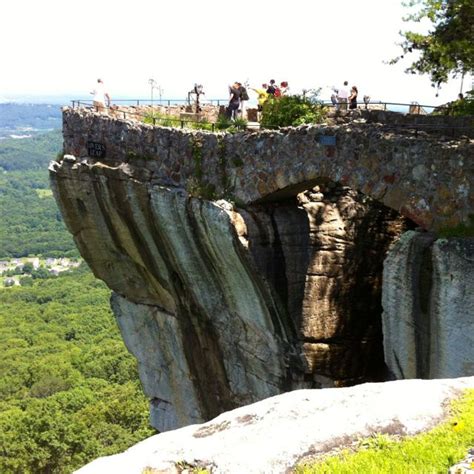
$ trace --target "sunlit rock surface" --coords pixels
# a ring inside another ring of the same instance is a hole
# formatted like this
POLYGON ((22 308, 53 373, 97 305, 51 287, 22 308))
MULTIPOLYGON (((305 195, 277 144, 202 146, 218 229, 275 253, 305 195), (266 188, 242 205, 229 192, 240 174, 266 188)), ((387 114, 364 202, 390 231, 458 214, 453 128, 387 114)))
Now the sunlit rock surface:
POLYGON ((351 447, 362 438, 377 434, 410 435, 429 430, 446 418, 448 402, 461 396, 465 389, 474 388, 474 377, 461 379, 424 381, 412 380, 360 385, 348 388, 294 391, 225 413, 204 424, 191 426, 151 437, 118 455, 100 458, 78 470, 77 474, 142 474, 147 467, 151 473, 177 473, 182 471, 177 468, 204 468, 213 473, 276 473, 288 473, 297 464, 344 447, 351 447))

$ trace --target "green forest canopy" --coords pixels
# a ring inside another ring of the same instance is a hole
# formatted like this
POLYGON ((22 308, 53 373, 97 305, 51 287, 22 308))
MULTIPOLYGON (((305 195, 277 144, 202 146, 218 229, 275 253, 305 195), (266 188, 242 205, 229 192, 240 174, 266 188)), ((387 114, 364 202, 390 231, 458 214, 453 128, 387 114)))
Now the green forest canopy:
MULTIPOLYGON (((127 352, 109 308, 109 291, 102 282, 96 280, 84 264, 79 269, 57 277, 34 279, 27 277, 29 286, 0 289, 0 473, 5 474, 34 474, 69 473, 97 457, 122 451, 155 432, 148 424, 149 406, 139 384, 135 359, 127 352)), ((39 133, 29 139, 0 139, 0 258, 33 255, 57 257, 78 255, 71 237, 65 227, 49 187, 47 165, 62 149, 61 131, 39 133)))
POLYGON ((0 227, 0 258, 19 257, 30 255, 41 255, 45 257, 77 257, 78 253, 71 236, 67 231, 54 199, 49 191, 48 164, 62 149, 62 133, 58 130, 39 134, 30 138, 0 140, 0 213, 2 220, 0 227))
POLYGON ((109 291, 102 282, 96 280, 84 265, 83 269, 60 277, 34 281, 33 286, 11 288, 0 290, 0 470, 3 474, 16 473, 67 473, 100 456, 120 452, 155 432, 148 425, 148 404, 139 385, 135 359, 128 353, 122 341, 108 304, 109 291))

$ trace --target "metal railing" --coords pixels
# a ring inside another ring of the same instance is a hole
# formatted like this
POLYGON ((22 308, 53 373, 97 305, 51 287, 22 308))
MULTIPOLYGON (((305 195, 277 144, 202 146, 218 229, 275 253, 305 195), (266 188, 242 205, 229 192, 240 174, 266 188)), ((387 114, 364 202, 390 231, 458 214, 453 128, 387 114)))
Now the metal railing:
MULTIPOLYGON (((415 108, 430 113, 435 110, 442 110, 448 107, 445 105, 434 106, 434 105, 419 104, 414 102, 410 103, 389 102, 381 101, 377 101, 371 100, 366 103, 361 101, 357 103, 357 109, 366 109, 379 110, 399 112, 404 113, 400 110, 407 110, 409 114, 410 109, 415 108)), ((319 103, 326 106, 332 108, 336 108, 341 105, 337 103, 335 105, 332 101, 324 100, 319 103)), ((347 107, 349 107, 349 102, 347 102, 347 107)))
MULTIPOLYGON (((165 106, 169 107, 173 105, 192 105, 194 104, 186 99, 118 99, 114 99, 114 103, 118 105, 135 106, 165 106)), ((204 99, 200 98, 199 103, 201 105, 209 105, 213 106, 228 105, 228 99, 204 99)), ((89 103, 92 105, 93 99, 80 99, 70 101, 74 104, 76 102, 85 103, 89 103)))
MULTIPOLYGON (((120 104, 114 104, 109 109, 114 116, 121 116, 126 120, 129 116, 136 117, 141 121, 155 125, 170 126, 182 128, 190 124, 190 128, 198 128, 214 132, 218 128, 216 122, 211 122, 204 120, 193 120, 176 117, 171 115, 161 116, 156 116, 136 110, 137 111, 124 110, 120 108, 120 104)), ((458 126, 438 124, 420 123, 412 123, 402 124, 399 123, 395 124, 384 124, 384 128, 392 130, 405 131, 413 131, 417 134, 418 131, 438 131, 447 133, 454 136, 457 130, 468 130, 472 131, 473 126, 458 126)), ((135 107, 142 107, 147 106, 152 108, 158 105, 168 107, 174 105, 178 106, 189 105, 188 101, 184 99, 166 99, 153 101, 153 103, 148 99, 120 99, 113 102, 120 102, 122 106, 135 107)), ((419 107, 425 109, 441 109, 443 106, 438 106, 376 101, 365 104, 359 104, 360 109, 370 109, 370 106, 376 106, 378 110, 390 111, 390 107, 419 107)), ((90 109, 94 108, 93 101, 87 99, 71 100, 73 108, 85 107, 90 109)), ((223 99, 209 99, 209 104, 219 106, 221 102, 229 102, 223 99)), ((329 101, 319 101, 318 103, 329 108, 338 106, 329 101)), ((272 129, 279 129, 285 127, 271 126, 266 126, 263 128, 272 129)), ((236 127, 242 129, 246 128, 244 125, 236 127)), ((424 114, 416 114, 422 118, 424 114)))
MULTIPOLYGON (((172 123, 176 124, 175 127, 184 128, 187 124, 191 124, 190 128, 197 128, 215 132, 217 127, 217 123, 213 122, 185 119, 176 117, 171 115, 161 116, 156 116, 137 111, 133 111, 120 109, 119 105, 113 105, 107 109, 115 116, 122 115, 122 118, 126 120, 129 116, 138 117, 140 121, 151 124, 155 126, 161 124, 164 126, 170 126, 167 124, 172 123)), ((83 107, 93 109, 94 107, 92 100, 72 100, 72 108, 78 108, 83 107)), ((152 107, 149 101, 142 100, 142 105, 140 105, 140 99, 125 99, 121 101, 124 102, 126 101, 135 103, 130 107, 137 107, 146 105, 152 107)), ((246 127, 237 125, 235 127, 243 129, 246 127)), ((166 100, 166 102, 172 102, 172 100, 166 100)), ((188 105, 187 101, 182 101, 187 105, 188 105)), ((179 104, 170 104, 173 105, 181 105, 179 104)))

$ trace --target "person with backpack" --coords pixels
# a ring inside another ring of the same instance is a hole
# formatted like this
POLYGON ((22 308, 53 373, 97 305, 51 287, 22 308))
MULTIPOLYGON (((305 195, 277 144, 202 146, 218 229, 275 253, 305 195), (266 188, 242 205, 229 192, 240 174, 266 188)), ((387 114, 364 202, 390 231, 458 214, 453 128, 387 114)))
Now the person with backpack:
POLYGON ((241 95, 240 86, 238 82, 234 82, 233 86, 229 86, 229 91, 230 95, 229 104, 226 110, 226 115, 229 119, 234 120, 237 118, 238 108, 239 110, 241 99, 241 95))

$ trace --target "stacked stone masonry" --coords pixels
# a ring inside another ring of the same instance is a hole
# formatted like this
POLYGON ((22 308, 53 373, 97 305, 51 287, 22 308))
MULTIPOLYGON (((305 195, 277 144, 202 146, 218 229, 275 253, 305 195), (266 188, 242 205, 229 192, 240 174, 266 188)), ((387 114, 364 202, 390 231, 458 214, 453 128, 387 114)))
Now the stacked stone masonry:
POLYGON ((425 229, 436 230, 469 222, 474 208, 473 178, 474 172, 473 141, 467 138, 449 139, 422 133, 398 132, 379 124, 349 124, 341 126, 311 126, 272 131, 220 134, 151 126, 135 121, 125 121, 83 109, 65 109, 63 122, 64 152, 79 158, 88 156, 87 142, 95 142, 105 145, 105 156, 100 162, 112 167, 121 167, 135 174, 139 180, 159 185, 183 188, 215 198, 225 198, 244 204, 296 194, 326 179, 340 183, 369 196, 409 218, 425 229), (320 144, 323 136, 335 137, 336 146, 320 144))

